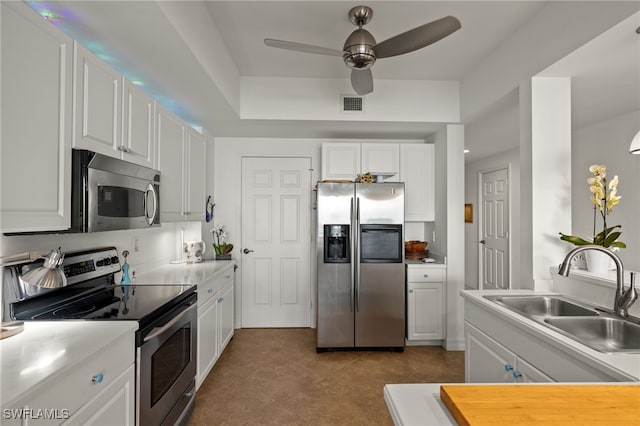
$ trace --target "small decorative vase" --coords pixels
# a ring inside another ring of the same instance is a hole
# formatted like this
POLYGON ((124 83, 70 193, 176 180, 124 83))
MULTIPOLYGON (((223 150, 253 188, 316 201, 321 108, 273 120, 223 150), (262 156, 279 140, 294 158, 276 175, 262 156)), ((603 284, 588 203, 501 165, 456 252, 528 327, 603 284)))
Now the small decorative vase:
POLYGON ((611 262, 611 258, 606 254, 602 252, 594 250, 588 250, 584 252, 588 271, 594 273, 607 273, 610 269, 611 262))

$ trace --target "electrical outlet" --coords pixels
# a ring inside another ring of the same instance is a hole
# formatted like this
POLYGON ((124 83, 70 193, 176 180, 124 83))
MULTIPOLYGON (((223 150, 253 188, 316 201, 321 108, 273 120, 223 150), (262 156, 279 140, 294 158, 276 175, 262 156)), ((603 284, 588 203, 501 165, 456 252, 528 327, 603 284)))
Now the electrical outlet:
POLYGON ((131 245, 134 252, 139 252, 140 250, 140 241, 138 236, 133 236, 131 245))
POLYGON ((436 233, 434 230, 432 233, 432 242, 435 242, 436 240, 436 233))

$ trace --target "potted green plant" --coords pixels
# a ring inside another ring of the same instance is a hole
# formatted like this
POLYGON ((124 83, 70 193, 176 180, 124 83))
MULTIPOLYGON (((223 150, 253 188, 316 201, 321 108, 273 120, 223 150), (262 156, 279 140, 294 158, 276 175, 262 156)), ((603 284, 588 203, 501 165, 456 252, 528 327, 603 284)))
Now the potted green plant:
MULTIPOLYGON (((560 239, 571 243, 575 245, 597 245, 609 248, 626 248, 626 244, 620 240, 622 225, 607 226, 607 216, 612 213, 613 209, 620 201, 622 197, 617 192, 617 188, 619 181, 617 174, 608 182, 606 172, 606 165, 595 165, 589 166, 589 171, 593 175, 586 180, 589 185, 589 190, 591 194, 590 199, 593 205, 593 238, 589 241, 577 236, 560 233, 560 239), (602 231, 596 233, 598 215, 602 220, 602 231)), ((608 271, 610 261, 609 257, 605 254, 594 251, 585 252, 587 260, 587 266, 590 271, 602 273, 608 271), (601 264, 596 265, 595 257, 601 257, 601 264)))
POLYGON ((234 245, 226 242, 227 236, 226 232, 224 230, 224 225, 215 225, 211 230, 213 237, 213 241, 212 245, 215 252, 215 256, 217 260, 231 260, 231 252, 234 245))

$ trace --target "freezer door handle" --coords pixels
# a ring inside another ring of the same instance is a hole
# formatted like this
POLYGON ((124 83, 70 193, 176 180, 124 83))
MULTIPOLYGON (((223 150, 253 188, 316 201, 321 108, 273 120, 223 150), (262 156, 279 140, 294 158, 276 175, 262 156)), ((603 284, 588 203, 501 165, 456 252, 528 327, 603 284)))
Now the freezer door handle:
POLYGON ((355 307, 357 313, 359 310, 359 302, 360 280, 360 255, 359 253, 360 249, 359 245, 360 241, 360 198, 356 196, 356 203, 355 226, 354 225, 355 232, 355 236, 354 241, 355 251, 353 261, 354 266, 355 264, 355 307))
POLYGON ((353 241, 354 239, 354 229, 353 225, 354 221, 354 199, 355 198, 351 197, 350 206, 350 215, 351 233, 350 238, 352 242, 350 245, 350 254, 351 258, 350 267, 350 312, 353 312, 354 306, 354 278, 355 274, 354 257, 354 252, 355 250, 353 241))

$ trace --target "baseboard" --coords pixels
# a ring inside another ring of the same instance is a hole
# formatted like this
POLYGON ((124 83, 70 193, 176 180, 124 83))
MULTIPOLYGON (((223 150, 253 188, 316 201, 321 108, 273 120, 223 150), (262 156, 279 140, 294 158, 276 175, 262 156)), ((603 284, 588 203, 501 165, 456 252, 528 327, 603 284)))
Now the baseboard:
POLYGON ((462 339, 447 339, 443 347, 448 351, 464 351, 465 349, 465 342, 464 338, 460 338, 462 339))

